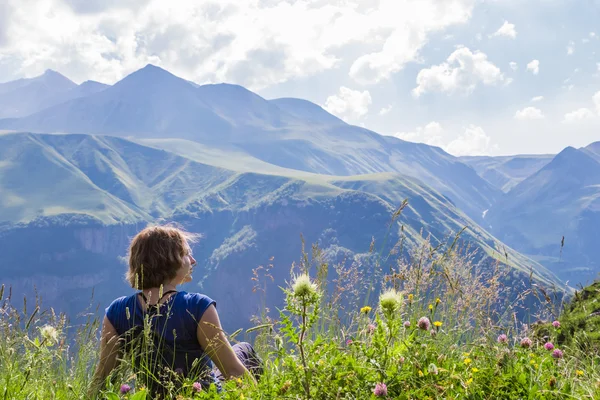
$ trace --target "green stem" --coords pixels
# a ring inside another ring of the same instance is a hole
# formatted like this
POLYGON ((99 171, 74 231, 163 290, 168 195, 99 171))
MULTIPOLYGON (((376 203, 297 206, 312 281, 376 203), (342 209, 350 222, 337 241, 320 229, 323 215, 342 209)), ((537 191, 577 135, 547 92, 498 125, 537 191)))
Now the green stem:
POLYGON ((304 387, 307 400, 310 399, 310 384, 307 365, 303 346, 304 336, 306 332, 306 304, 307 303, 303 302, 302 315, 302 327, 298 344, 299 346, 305 377, 304 387))

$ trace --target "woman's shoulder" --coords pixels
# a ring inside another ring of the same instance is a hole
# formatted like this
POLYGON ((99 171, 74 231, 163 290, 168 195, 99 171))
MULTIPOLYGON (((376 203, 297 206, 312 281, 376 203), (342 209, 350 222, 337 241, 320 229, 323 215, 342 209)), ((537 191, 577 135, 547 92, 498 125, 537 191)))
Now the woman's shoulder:
POLYGON ((216 301, 204 294, 195 292, 187 292, 183 291, 178 293, 181 300, 184 304, 186 309, 195 317, 199 319, 210 306, 212 305, 216 306, 216 301))

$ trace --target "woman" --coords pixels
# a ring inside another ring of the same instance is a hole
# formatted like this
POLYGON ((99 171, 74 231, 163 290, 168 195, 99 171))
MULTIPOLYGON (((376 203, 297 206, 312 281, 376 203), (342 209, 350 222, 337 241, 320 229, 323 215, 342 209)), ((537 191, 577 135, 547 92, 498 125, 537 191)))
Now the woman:
POLYGON ((220 381, 227 378, 248 376, 253 382, 262 372, 260 361, 249 343, 230 345, 221 327, 215 301, 203 294, 177 291, 176 286, 192 281, 192 269, 196 262, 192 255, 189 243, 196 237, 177 228, 166 226, 156 226, 144 229, 133 238, 129 251, 129 266, 126 277, 132 287, 141 290, 136 294, 114 300, 107 309, 103 322, 100 345, 100 358, 94 375, 90 394, 92 399, 123 356, 131 354, 132 363, 137 370, 137 383, 143 383, 154 396, 163 397, 185 378, 199 382, 203 387, 215 382, 220 391, 220 381))

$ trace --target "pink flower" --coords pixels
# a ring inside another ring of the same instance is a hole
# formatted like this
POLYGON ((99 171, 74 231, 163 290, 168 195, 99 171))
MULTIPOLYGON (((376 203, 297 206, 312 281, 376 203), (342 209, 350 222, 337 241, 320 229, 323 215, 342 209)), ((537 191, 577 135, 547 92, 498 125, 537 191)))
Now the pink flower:
POLYGON ((405 362, 405 358, 402 356, 400 356, 399 359, 399 363, 402 364, 405 362))
POLYGON ((547 342, 546 344, 545 342, 544 348, 549 351, 554 349, 554 347, 553 343, 549 342, 547 342))
POLYGON ((411 325, 410 321, 405 321, 403 324, 404 328, 409 328, 411 325))
POLYGON ((526 348, 530 348, 532 344, 532 340, 527 337, 526 337, 522 339, 520 343, 521 347, 526 348))
POLYGON ((562 358, 563 356, 563 352, 561 350, 557 349, 555 349, 552 354, 552 357, 558 359, 562 358))
POLYGON ((561 325, 559 321, 557 320, 556 320, 552 322, 552 324, 556 329, 560 328, 561 325))
POLYGON ((508 339, 506 334, 502 334, 498 336, 497 341, 499 343, 507 343, 508 339))
POLYGON ((382 397, 387 395, 387 387, 385 383, 377 383, 373 391, 374 395, 378 397, 382 397))
POLYGON ((436 331, 433 329, 431 329, 430 332, 431 336, 434 337, 436 336, 436 331))
POLYGON ((348 346, 352 344, 353 343, 352 339, 347 339, 346 341, 346 345, 348 346))
POLYGON ((129 392, 131 389, 131 387, 127 384, 122 384, 120 388, 120 392, 121 394, 125 394, 129 392))
POLYGON ((421 317, 418 321, 417 326, 422 330, 429 330, 430 328, 430 320, 426 317, 421 317))
POLYGON ((192 386, 193 390, 196 392, 200 392, 202 390, 202 386, 200 382, 194 382, 192 386))
POLYGON ((376 328, 376 326, 372 323, 368 325, 367 329, 369 334, 373 334, 376 328))

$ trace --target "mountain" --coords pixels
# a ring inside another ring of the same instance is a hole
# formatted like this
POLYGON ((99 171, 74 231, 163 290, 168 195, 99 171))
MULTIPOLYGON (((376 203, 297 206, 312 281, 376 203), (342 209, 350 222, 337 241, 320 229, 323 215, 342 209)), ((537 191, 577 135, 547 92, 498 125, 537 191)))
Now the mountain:
POLYGON ((368 251, 372 239, 387 252, 402 236, 407 244, 419 245, 427 235, 437 244, 468 225, 460 241, 477 249, 479 259, 497 259, 512 266, 515 276, 525 279, 532 271, 536 280, 548 284, 557 283, 556 277, 539 264, 504 246, 458 209, 448 198, 413 178, 394 173, 384 173, 347 177, 310 174, 281 169, 270 174, 243 171, 245 163, 233 163, 234 170, 211 164, 236 157, 223 150, 219 156, 200 162, 201 151, 189 151, 197 160, 116 137, 76 134, 46 134, 12 133, 0 135, 0 248, 3 283, 12 285, 15 296, 30 293, 34 283, 44 302, 58 309, 79 313, 88 302, 90 290, 94 288, 94 301, 104 305, 113 298, 129 291, 123 281, 123 258, 130 237, 149 222, 174 221, 205 237, 193 248, 200 265, 193 283, 203 286, 202 290, 218 299, 226 327, 249 325, 248 317, 260 306, 260 299, 252 294, 252 268, 274 262, 274 287, 267 297, 268 304, 280 306, 281 297, 277 289, 289 275, 289 265, 300 257, 301 245, 298 235, 303 234, 307 243, 320 243, 330 263, 360 262, 361 268, 375 268, 368 251), (390 228, 391 216, 406 197, 410 204, 390 228))
POLYGON ((559 275, 562 279, 574 282, 587 282, 594 278, 600 268, 600 230, 600 159, 598 153, 599 143, 594 143, 586 148, 578 149, 569 146, 553 158, 551 162, 529 177, 525 179, 506 194, 490 209, 485 218, 492 233, 501 240, 513 246, 518 250, 539 260, 559 275), (564 249, 560 244, 564 235, 564 249))
POLYGON ((554 155, 518 155, 514 156, 500 156, 496 157, 482 156, 467 156, 459 157, 460 161, 470 166, 484 179, 495 187, 506 193, 522 181, 533 174, 538 171, 551 161, 554 155))
POLYGON ((22 117, 38 111, 44 108, 54 97, 77 87, 77 85, 62 75, 52 70, 47 70, 43 75, 33 78, 19 80, 0 84, 0 118, 17 117, 22 117))
POLYGON ((224 84, 199 86, 179 78, 160 68, 150 65, 131 74, 116 84, 99 92, 54 106, 26 117, 0 120, 0 129, 48 132, 102 134, 143 139, 176 138, 190 140, 207 146, 246 154, 253 158, 279 167, 312 173, 339 176, 386 172, 396 172, 417 178, 444 194, 473 219, 480 222, 482 213, 490 207, 501 192, 456 158, 435 147, 406 142, 396 138, 382 136, 369 130, 349 125, 329 114, 317 105, 299 99, 279 99, 268 101, 240 86, 224 84))

